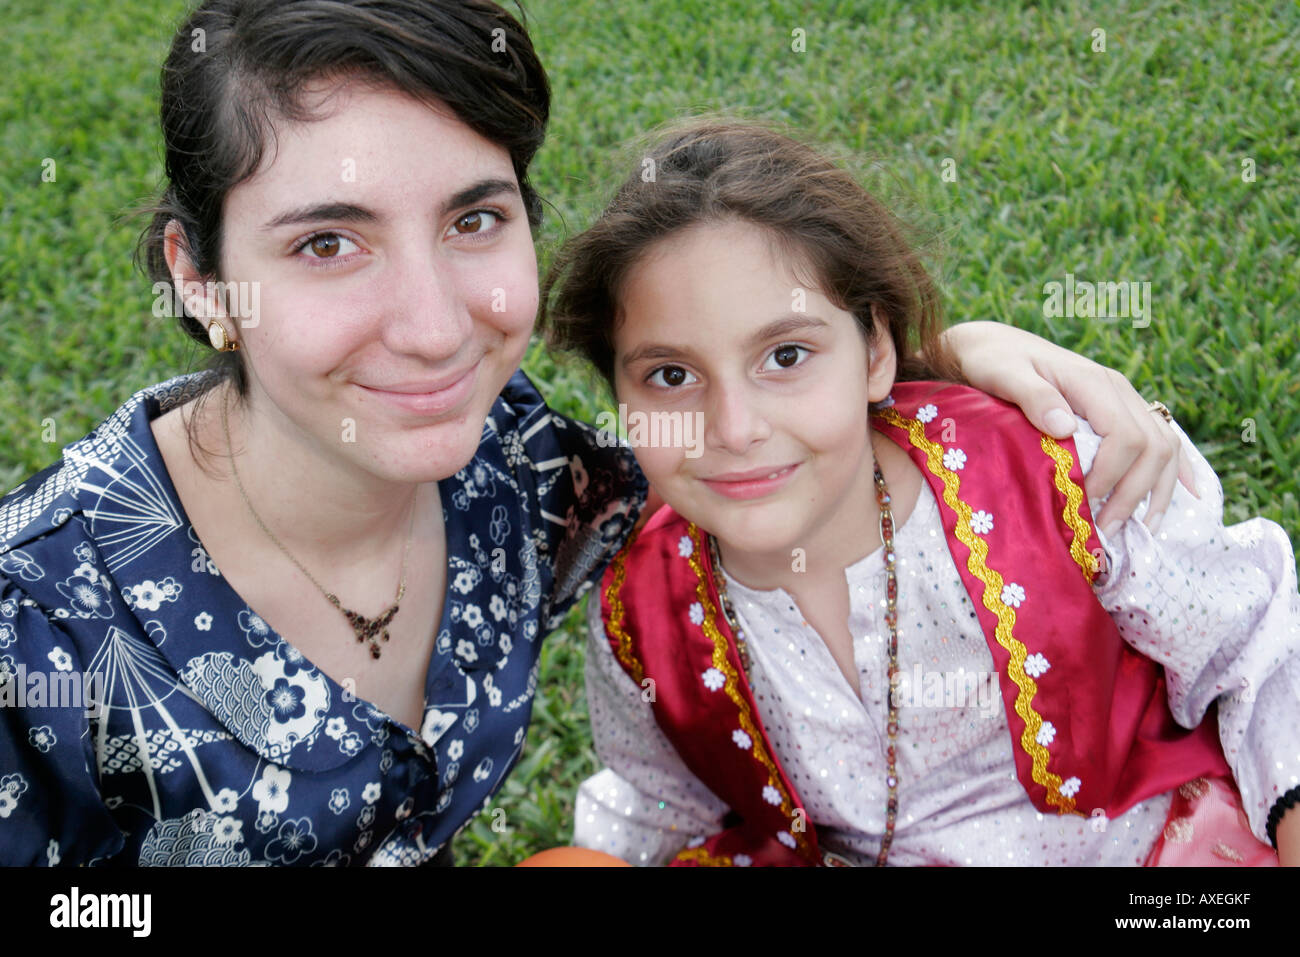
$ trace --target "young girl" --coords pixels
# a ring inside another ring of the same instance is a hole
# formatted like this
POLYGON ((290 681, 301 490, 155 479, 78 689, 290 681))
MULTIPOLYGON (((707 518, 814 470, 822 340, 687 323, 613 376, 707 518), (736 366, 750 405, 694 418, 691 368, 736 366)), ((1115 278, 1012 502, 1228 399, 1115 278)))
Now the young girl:
POLYGON ((608 767, 579 790, 575 843, 646 864, 1255 864, 1296 862, 1300 768, 1293 731, 1300 723, 1300 606, 1292 547, 1281 528, 1260 519, 1224 529, 1220 484, 1182 433, 1203 498, 1177 490, 1166 523, 1155 533, 1135 519, 1100 534, 1083 488, 1099 439, 1082 418, 1072 440, 1052 441, 1013 408, 967 386, 923 380, 957 378, 936 337, 940 323, 935 289, 891 216, 846 173, 806 146, 761 128, 700 121, 665 138, 616 196, 595 226, 568 244, 549 282, 553 340, 583 353, 610 382, 629 422, 644 426, 634 452, 653 487, 667 502, 612 564, 591 607, 588 694, 596 749, 608 767), (657 441, 673 421, 699 421, 703 440, 696 450, 657 441))

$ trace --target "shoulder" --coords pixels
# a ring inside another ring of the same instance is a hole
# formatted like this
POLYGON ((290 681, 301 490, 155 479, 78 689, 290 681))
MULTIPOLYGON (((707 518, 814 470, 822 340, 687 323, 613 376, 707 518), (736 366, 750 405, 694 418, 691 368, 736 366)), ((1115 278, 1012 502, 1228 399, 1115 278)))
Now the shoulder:
POLYGON ((149 462, 145 450, 154 444, 147 424, 154 415, 184 403, 211 387, 211 377, 200 373, 176 377, 136 392, 87 435, 63 447, 60 459, 33 475, 0 498, 0 555, 33 545, 94 505, 98 476, 119 474, 133 467, 154 470, 161 467, 160 460, 149 462))

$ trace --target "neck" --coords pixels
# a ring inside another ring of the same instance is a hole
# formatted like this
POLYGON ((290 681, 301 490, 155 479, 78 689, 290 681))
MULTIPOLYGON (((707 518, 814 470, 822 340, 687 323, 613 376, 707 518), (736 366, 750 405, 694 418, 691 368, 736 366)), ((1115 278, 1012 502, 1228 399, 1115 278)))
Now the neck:
POLYGON ((229 444, 219 405, 227 400, 225 389, 211 401, 214 441, 205 445, 218 451, 218 472, 227 478, 239 512, 271 548, 275 546, 257 524, 252 511, 292 556, 319 577, 334 568, 356 568, 368 561, 389 564, 408 538, 419 484, 386 481, 360 468, 313 438, 284 417, 268 400, 247 408, 228 406, 229 444), (236 475, 248 501, 238 491, 236 475))

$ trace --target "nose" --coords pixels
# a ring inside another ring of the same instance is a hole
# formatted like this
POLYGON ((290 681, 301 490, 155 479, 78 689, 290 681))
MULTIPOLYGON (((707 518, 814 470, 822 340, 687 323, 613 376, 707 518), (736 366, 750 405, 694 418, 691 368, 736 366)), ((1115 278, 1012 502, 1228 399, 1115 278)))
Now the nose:
POLYGON ((745 454, 770 436, 772 430, 760 397, 743 382, 714 381, 705 411, 704 431, 706 446, 740 456, 745 454))
POLYGON ((469 294, 452 264, 427 249, 402 255, 388 275, 388 288, 381 292, 389 299, 384 311, 382 339, 392 352, 435 361, 450 359, 460 352, 474 331, 469 294))

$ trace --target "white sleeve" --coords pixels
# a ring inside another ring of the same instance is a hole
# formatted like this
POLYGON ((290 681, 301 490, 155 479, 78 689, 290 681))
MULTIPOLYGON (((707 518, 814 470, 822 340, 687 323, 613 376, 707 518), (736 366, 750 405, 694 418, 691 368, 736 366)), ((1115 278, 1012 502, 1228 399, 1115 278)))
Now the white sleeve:
MULTIPOLYGON (((1265 843, 1268 814, 1278 798, 1300 783, 1300 606, 1294 549, 1282 527, 1260 518, 1224 527, 1222 486, 1208 463, 1177 425, 1173 425, 1193 466, 1200 500, 1178 484, 1159 531, 1153 536, 1139 520, 1146 513, 1149 497, 1111 538, 1100 537, 1111 567, 1095 590, 1126 642, 1164 667, 1172 716, 1184 727, 1195 727, 1217 698, 1220 738, 1253 832, 1265 843)), ((1083 419, 1074 438, 1085 473, 1091 468, 1100 440, 1083 419)), ((1094 516, 1105 499, 1091 502, 1094 516)))
POLYGON ((593 591, 588 603, 588 637, 586 663, 586 692, 596 753, 608 767, 582 783, 576 799, 574 844, 609 853, 636 865, 657 866, 668 862, 692 837, 704 837, 719 831, 728 808, 686 766, 654 720, 651 704, 643 698, 643 692, 618 663, 603 630, 598 592, 593 591))

